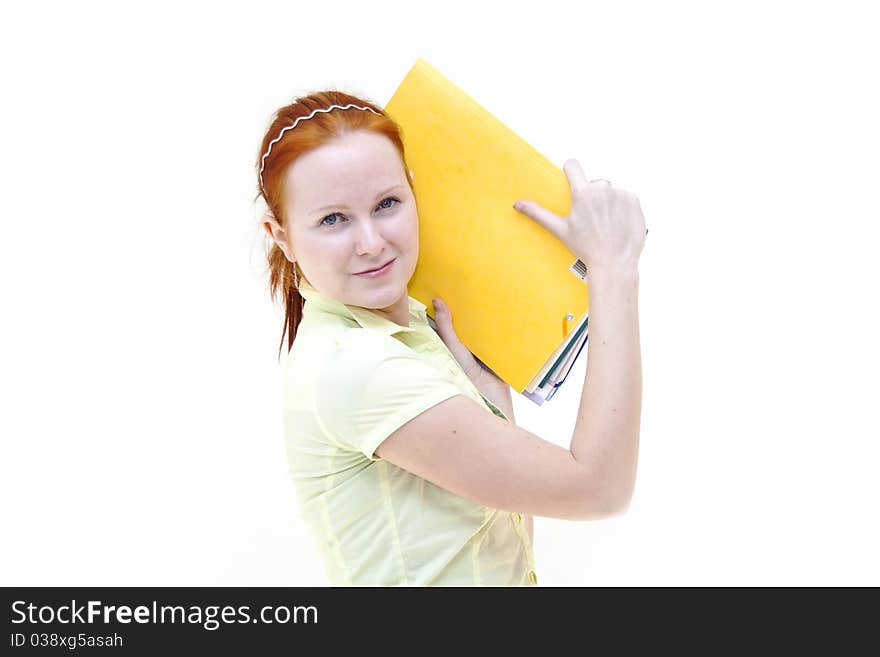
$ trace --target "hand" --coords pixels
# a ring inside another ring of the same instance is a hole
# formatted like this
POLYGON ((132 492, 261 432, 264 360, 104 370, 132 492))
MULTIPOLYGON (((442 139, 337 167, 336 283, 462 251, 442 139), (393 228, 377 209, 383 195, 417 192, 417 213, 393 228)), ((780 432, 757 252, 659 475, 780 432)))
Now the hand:
POLYGON ((533 201, 519 201, 514 207, 548 230, 565 244, 574 255, 581 259, 588 268, 606 268, 637 267, 647 231, 639 200, 634 194, 622 189, 616 189, 606 180, 588 181, 578 161, 570 158, 563 166, 571 191, 571 213, 566 217, 562 218, 533 201))
POLYGON ((434 313, 439 335, 459 364, 464 372, 482 394, 497 406, 501 407, 501 400, 510 399, 510 386, 482 364, 459 339, 454 329, 451 310, 440 297, 433 300, 434 313))

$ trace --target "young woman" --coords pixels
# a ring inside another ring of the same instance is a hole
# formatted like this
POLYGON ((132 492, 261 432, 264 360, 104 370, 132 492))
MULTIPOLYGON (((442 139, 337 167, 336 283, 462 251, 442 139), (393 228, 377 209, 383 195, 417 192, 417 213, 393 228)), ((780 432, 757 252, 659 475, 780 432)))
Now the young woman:
POLYGON ((269 208, 262 225, 269 237, 270 292, 284 299, 288 354, 283 395, 283 419, 289 465, 303 519, 311 531, 332 585, 511 586, 538 584, 532 542, 532 515, 578 520, 598 519, 623 512, 629 504, 636 474, 642 392, 638 318, 638 264, 646 231, 637 197, 604 181, 587 181, 575 159, 564 164, 572 195, 572 213, 564 219, 527 200, 518 209, 557 237, 587 265, 591 307, 587 373, 571 448, 566 450, 515 425, 509 386, 480 364, 455 335, 451 309, 441 302, 434 304, 437 333, 428 324, 425 306, 407 294, 419 255, 418 210, 399 128, 377 105, 344 93, 328 90, 303 97, 277 111, 263 139, 257 163, 260 192, 269 208))

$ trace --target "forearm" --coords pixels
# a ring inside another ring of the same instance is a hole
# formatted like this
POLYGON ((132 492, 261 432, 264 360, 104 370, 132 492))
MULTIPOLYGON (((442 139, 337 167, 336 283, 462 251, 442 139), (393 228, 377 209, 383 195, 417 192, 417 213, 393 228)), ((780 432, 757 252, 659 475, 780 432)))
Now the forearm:
POLYGON ((506 416, 510 421, 510 422, 515 424, 514 412, 512 402, 512 397, 509 386, 505 385, 503 391, 494 395, 492 401, 506 416))
POLYGON ((491 371, 481 368, 477 374, 470 377, 481 395, 491 402, 503 412, 510 422, 515 423, 515 420, 512 401, 511 389, 508 384, 496 376, 491 371))
MULTIPOLYGON (((504 391, 499 395, 495 395, 501 400, 496 402, 493 398, 493 403, 501 409, 512 423, 515 423, 515 419, 512 402, 511 388, 505 384, 504 391)), ((529 514, 524 514, 523 516, 531 544, 534 545, 534 525, 533 516, 529 514)))
POLYGON ((592 270, 588 277, 589 291, 588 350, 586 375, 577 419, 571 445, 571 451, 576 460, 587 468, 589 477, 593 477, 610 508, 617 509, 628 504, 635 482, 640 428, 642 381, 638 311, 638 270, 592 270))

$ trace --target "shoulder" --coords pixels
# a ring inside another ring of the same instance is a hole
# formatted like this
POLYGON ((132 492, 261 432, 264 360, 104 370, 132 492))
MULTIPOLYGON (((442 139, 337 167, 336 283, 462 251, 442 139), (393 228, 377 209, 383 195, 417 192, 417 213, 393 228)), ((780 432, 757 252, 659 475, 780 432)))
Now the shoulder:
POLYGON ((424 356, 391 335, 367 329, 354 329, 339 337, 339 346, 328 355, 318 373, 314 394, 314 406, 317 417, 326 434, 342 445, 359 452, 371 460, 378 460, 374 454, 377 446, 399 427, 439 402, 463 393, 454 379, 424 356))
POLYGON ((285 396, 288 400, 297 396, 308 396, 313 389, 319 385, 328 364, 345 358, 344 354, 340 352, 342 345, 349 343, 348 333, 355 333, 357 329, 337 323, 323 323, 315 324, 306 318, 300 324, 291 348, 284 358, 283 368, 284 374, 285 396))
POLYGON ((392 336, 372 330, 360 328, 352 328, 337 335, 324 360, 323 372, 326 378, 337 380, 370 376, 377 370, 382 369, 389 372, 398 368, 417 367, 423 362, 421 358, 415 351, 392 336))
POLYGON ((357 400, 368 405, 374 404, 385 407, 391 404, 400 403, 427 393, 433 394, 437 389, 457 385, 452 376, 431 360, 392 335, 367 329, 352 329, 339 336, 338 343, 322 361, 317 378, 319 390, 336 395, 338 399, 357 400))

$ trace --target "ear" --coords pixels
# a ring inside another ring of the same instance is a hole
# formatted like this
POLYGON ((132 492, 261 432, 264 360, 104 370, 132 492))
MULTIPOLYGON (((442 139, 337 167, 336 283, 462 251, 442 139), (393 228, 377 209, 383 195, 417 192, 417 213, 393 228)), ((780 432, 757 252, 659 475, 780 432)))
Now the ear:
POLYGON ((281 226, 274 217, 271 212, 267 211, 263 216, 261 223, 264 229, 267 233, 272 241, 281 249, 287 259, 291 262, 295 262, 290 251, 290 247, 287 241, 287 233, 281 226))

